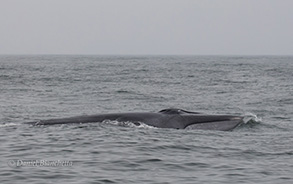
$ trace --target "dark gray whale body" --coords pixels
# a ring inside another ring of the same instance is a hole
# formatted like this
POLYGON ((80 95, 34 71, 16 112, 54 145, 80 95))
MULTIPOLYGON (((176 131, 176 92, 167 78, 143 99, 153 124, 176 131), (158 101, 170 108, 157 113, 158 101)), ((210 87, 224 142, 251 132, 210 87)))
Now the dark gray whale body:
POLYGON ((102 122, 106 120, 122 122, 131 122, 137 125, 141 123, 147 124, 147 125, 160 128, 190 129, 220 130, 227 131, 232 130, 243 122, 243 116, 219 115, 208 115, 195 112, 191 112, 180 109, 165 109, 156 113, 152 112, 120 113, 102 114, 85 116, 81 116, 66 118, 56 119, 42 120, 34 122, 28 122, 25 124, 40 125, 47 125, 64 124, 83 123, 87 123, 102 122))

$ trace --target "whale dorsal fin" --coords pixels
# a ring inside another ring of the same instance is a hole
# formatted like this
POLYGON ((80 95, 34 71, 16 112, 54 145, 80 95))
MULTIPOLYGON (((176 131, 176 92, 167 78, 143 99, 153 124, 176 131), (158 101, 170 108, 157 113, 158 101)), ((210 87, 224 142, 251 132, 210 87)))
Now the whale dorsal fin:
POLYGON ((172 108, 168 109, 164 109, 160 111, 159 112, 159 113, 168 114, 201 114, 197 112, 192 112, 180 109, 172 108))

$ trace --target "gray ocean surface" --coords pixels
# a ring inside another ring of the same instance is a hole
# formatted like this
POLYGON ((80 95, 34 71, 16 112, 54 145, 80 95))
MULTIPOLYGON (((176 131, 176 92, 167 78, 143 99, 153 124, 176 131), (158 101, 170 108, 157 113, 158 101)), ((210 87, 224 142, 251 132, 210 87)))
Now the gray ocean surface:
POLYGON ((113 56, 61 55, 17 56, 1 55, 0 60, 0 183, 32 183, 147 183, 151 184, 168 183, 208 183, 212 184, 225 183, 263 183, 274 184, 278 183, 292 184, 293 178, 293 56, 113 56), (171 107, 211 114, 220 114, 243 115, 248 119, 243 125, 230 132, 217 131, 161 129, 148 126, 136 126, 130 123, 110 122, 68 125, 34 126, 23 124, 23 122, 46 119, 117 112, 154 112, 171 107))

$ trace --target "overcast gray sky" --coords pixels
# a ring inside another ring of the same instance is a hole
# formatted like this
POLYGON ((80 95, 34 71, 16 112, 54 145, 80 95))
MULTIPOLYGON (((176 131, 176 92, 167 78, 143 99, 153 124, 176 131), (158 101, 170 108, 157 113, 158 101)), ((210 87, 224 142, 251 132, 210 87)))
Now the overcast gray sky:
POLYGON ((206 55, 211 54, 251 55, 257 54, 293 55, 293 0, 0 0, 0 54, 191 54, 195 55, 200 54, 206 55))

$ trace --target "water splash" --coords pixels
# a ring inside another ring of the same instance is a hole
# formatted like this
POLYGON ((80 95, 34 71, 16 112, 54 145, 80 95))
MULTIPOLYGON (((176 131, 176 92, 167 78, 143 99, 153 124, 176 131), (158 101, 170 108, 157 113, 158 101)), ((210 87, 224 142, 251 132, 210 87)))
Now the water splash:
POLYGON ((6 127, 15 126, 22 125, 18 123, 14 123, 10 122, 12 123, 4 123, 0 124, 0 129, 2 127, 6 127))
POLYGON ((157 127, 150 126, 142 122, 138 122, 122 121, 116 121, 106 120, 101 123, 108 124, 118 126, 129 127, 134 128, 138 128, 153 129, 157 127))
POLYGON ((258 117, 256 116, 258 115, 248 112, 244 114, 243 123, 241 123, 238 129, 239 129, 239 128, 243 130, 243 128, 246 129, 246 128, 250 129, 258 125, 262 122, 262 118, 258 117))
POLYGON ((257 117, 257 115, 249 112, 248 112, 246 113, 245 113, 243 121, 244 123, 245 124, 255 123, 253 124, 257 123, 258 124, 262 122, 262 118, 261 117, 257 117))

